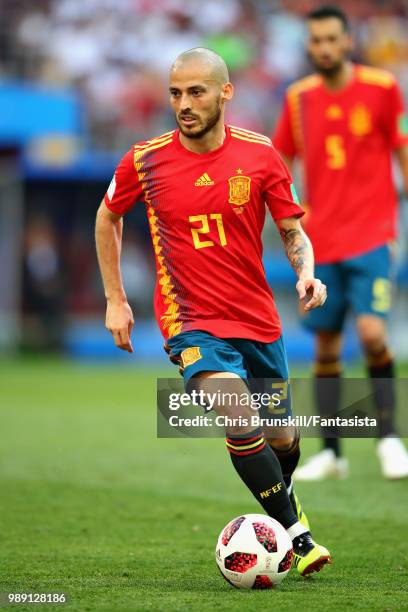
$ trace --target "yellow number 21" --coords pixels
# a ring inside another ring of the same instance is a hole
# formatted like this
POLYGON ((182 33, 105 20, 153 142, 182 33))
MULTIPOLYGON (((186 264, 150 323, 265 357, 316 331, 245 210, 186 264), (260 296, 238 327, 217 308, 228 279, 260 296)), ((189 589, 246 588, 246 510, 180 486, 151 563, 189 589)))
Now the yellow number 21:
POLYGON ((226 246, 227 242, 223 224, 222 215, 220 214, 202 214, 202 215, 189 216, 190 223, 197 222, 201 222, 201 227, 191 228, 192 235, 195 248, 198 249, 206 247, 214 246, 215 243, 211 240, 201 240, 199 234, 207 234, 211 232, 210 228, 209 219, 216 221, 220 246, 226 246))

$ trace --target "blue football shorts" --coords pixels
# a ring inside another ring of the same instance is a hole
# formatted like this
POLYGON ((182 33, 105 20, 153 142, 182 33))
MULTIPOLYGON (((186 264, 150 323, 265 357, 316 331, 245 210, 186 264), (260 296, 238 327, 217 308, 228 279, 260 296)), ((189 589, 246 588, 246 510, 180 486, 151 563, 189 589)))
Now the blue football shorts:
POLYGON ((196 376, 201 372, 212 371, 234 373, 246 382, 252 393, 279 393, 281 400, 277 410, 269 409, 269 412, 276 412, 276 415, 291 416, 291 398, 287 358, 282 336, 273 342, 267 343, 237 338, 219 338, 207 332, 197 330, 180 333, 167 341, 166 349, 172 362, 180 366, 180 372, 184 379, 184 384, 187 390, 192 378, 196 376))
POLYGON ((362 255, 336 263, 316 265, 315 274, 327 287, 328 295, 326 302, 322 307, 314 309, 305 314, 302 320, 303 325, 308 329, 315 332, 324 331, 342 331, 346 317, 349 312, 356 316, 370 314, 385 318, 391 308, 392 286, 392 255, 388 245, 384 245, 362 255))

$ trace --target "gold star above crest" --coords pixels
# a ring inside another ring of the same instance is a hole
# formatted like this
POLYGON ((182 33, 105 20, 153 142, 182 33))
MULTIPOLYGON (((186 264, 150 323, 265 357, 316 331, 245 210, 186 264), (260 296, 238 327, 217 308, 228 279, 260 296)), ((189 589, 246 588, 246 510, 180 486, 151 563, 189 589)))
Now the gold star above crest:
POLYGON ((241 168, 238 168, 237 170, 237 174, 242 174, 242 172, 243 172, 241 168))

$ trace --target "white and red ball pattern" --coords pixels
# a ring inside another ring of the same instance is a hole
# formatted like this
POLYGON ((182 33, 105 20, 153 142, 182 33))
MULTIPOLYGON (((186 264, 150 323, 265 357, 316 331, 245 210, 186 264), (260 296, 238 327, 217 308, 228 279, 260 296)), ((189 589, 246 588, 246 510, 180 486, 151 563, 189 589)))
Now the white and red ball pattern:
POLYGON ((268 516, 259 514, 247 514, 236 518, 229 522, 219 536, 216 548, 216 561, 223 576, 229 583, 238 588, 268 589, 280 583, 290 570, 293 558, 292 542, 283 526, 277 521, 268 516))

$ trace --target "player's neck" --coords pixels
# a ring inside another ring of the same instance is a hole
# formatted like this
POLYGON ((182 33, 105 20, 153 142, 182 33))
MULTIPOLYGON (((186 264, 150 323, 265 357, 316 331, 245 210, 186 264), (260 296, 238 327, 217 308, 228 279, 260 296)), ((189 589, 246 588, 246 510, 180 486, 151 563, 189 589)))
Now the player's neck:
POLYGON ((219 122, 216 126, 201 138, 197 139, 187 138, 180 130, 179 136, 181 144, 188 150, 199 154, 208 153, 221 147, 224 142, 226 136, 225 127, 223 122, 219 122))
POLYGON ((353 77, 353 64, 350 62, 345 62, 340 69, 335 75, 331 76, 323 75, 323 81, 326 88, 333 91, 341 90, 349 84, 353 77))

